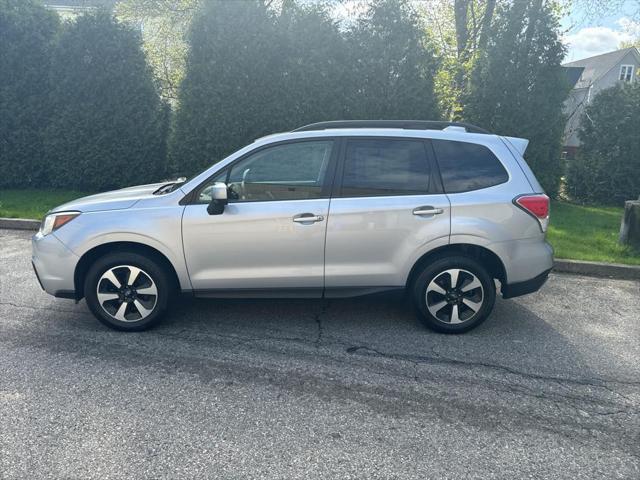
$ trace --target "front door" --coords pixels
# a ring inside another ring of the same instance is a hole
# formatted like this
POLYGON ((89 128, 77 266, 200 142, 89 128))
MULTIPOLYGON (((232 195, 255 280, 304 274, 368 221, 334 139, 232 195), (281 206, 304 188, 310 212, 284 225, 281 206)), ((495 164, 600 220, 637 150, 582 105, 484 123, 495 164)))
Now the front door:
POLYGON ((259 149, 239 159, 200 187, 194 198, 194 202, 185 208, 182 225, 185 256, 193 288, 197 291, 227 291, 231 290, 266 291, 273 289, 283 289, 300 292, 309 296, 321 296, 324 278, 324 248, 329 205, 330 178, 334 167, 334 140, 324 138, 281 143, 259 149), (222 214, 210 216, 207 212, 211 184, 221 181, 227 182, 229 202, 222 214))
POLYGON ((373 138, 360 137, 348 139, 338 169, 335 192, 331 202, 327 231, 325 281, 328 296, 335 288, 354 287, 399 287, 404 285, 411 267, 424 252, 448 244, 450 232, 450 203, 442 189, 428 141, 408 138, 373 138))

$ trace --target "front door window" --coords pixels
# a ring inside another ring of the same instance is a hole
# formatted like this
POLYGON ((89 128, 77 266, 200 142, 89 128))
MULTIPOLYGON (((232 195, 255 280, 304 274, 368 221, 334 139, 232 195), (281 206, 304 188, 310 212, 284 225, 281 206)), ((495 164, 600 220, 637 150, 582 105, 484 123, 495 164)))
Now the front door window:
POLYGON ((229 198, 231 202, 277 201, 290 200, 305 200, 321 198, 327 169, 331 155, 333 141, 312 141, 278 145, 273 147, 267 148, 249 156, 232 166, 227 181, 230 193, 229 198))

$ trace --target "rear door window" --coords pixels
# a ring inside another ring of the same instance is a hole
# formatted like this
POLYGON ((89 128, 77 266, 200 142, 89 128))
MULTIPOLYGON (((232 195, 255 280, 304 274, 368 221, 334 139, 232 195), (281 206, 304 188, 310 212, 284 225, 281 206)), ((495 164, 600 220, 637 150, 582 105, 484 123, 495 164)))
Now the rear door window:
POLYGON ((500 161, 487 147, 477 144, 457 141, 439 140, 433 139, 432 143, 438 162, 445 192, 450 193, 458 193, 481 189, 507 182, 509 178, 508 174, 500 161))
POLYGON ((428 194, 430 171, 424 143, 418 140, 370 139, 351 139, 347 141, 341 191, 341 197, 413 195, 428 194))

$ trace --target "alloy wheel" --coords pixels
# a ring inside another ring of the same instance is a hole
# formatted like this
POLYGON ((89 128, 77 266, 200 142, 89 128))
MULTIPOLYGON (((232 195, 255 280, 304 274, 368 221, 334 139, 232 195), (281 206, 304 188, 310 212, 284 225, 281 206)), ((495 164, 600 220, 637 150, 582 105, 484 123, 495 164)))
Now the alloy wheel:
POLYGON ((484 300, 484 290, 480 281, 473 273, 463 269, 448 269, 435 276, 426 288, 426 306, 431 315, 441 322, 448 324, 459 324, 467 322, 473 319, 481 308, 484 300))
POLYGON ((111 317, 122 322, 137 322, 149 316, 154 310, 158 296, 156 284, 150 275, 140 268, 129 265, 121 265, 109 269, 102 274, 97 285, 97 297, 99 305, 111 317))

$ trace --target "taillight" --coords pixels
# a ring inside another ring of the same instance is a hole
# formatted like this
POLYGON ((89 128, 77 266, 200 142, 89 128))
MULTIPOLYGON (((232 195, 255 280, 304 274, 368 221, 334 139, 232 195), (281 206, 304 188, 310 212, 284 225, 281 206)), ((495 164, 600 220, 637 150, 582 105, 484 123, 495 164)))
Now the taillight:
POLYGON ((537 219, 543 232, 545 232, 547 228, 549 217, 549 212, 550 202, 549 197, 544 194, 534 194, 530 195, 522 195, 514 198, 514 203, 523 210, 537 219))

